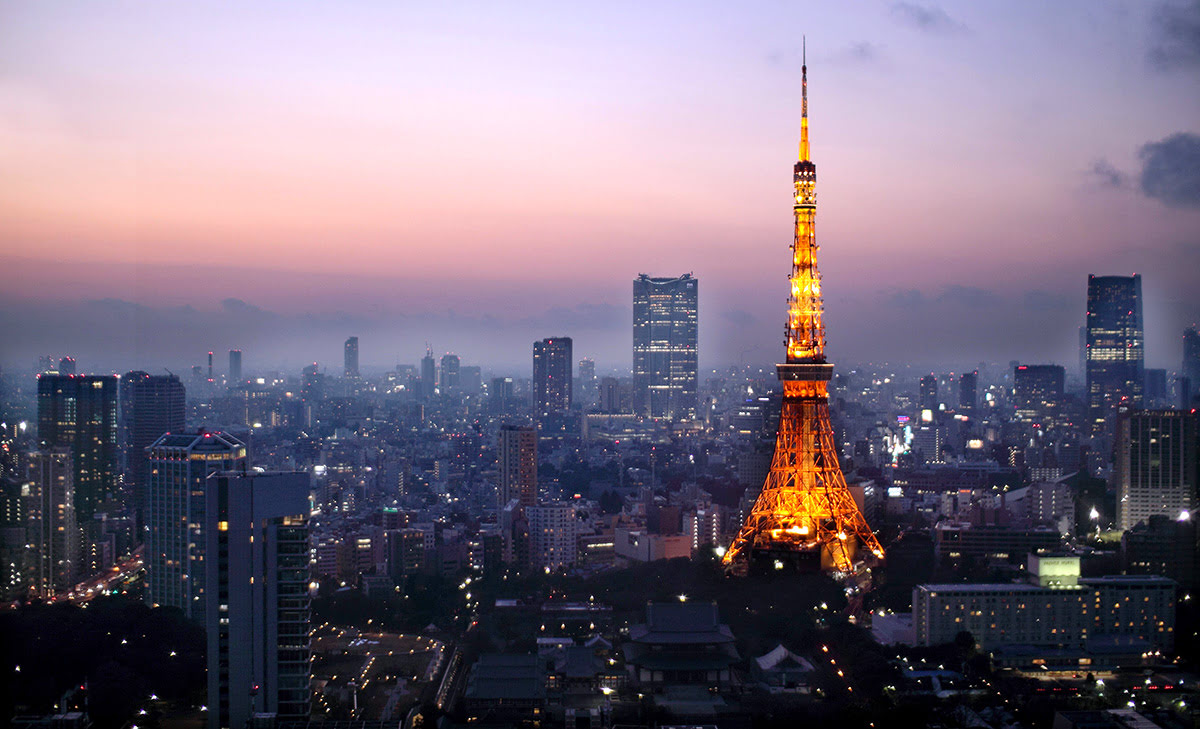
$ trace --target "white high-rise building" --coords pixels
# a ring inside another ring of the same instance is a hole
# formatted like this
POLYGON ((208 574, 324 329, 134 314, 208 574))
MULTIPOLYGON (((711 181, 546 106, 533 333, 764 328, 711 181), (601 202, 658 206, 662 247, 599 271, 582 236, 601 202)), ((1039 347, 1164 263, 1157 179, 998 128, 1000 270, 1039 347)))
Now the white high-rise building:
POLYGON ((565 502, 552 502, 525 508, 529 526, 530 559, 535 568, 552 571, 562 570, 576 563, 576 550, 577 530, 575 510, 572 504, 565 502))

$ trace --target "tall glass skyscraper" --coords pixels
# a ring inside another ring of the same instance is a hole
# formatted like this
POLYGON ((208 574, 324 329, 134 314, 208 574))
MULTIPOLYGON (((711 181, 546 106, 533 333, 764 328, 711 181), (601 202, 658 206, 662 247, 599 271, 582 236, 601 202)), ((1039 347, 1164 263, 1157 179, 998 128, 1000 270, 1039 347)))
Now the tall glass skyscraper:
POLYGON ((659 417, 675 419, 692 419, 696 417, 698 372, 697 340, 698 282, 690 273, 674 278, 653 278, 641 273, 633 283, 633 379, 636 412, 644 417, 659 417))
POLYGON ((1119 407, 1141 408, 1143 400, 1144 380, 1144 338, 1141 279, 1137 274, 1129 277, 1088 275, 1088 292, 1086 348, 1088 418, 1093 435, 1111 433, 1112 419, 1119 407))
POLYGON ((98 506, 115 494, 118 468, 118 380, 115 376, 83 375, 43 375, 38 378, 38 439, 42 448, 67 447, 73 452, 74 476, 74 495, 76 516, 81 524, 91 520, 98 506))
POLYGON ((176 375, 151 375, 143 371, 130 371, 120 379, 120 438, 123 455, 123 468, 127 479, 126 488, 132 498, 131 505, 134 509, 139 527, 143 524, 148 466, 147 448, 166 433, 178 433, 184 431, 186 410, 184 386, 176 375))

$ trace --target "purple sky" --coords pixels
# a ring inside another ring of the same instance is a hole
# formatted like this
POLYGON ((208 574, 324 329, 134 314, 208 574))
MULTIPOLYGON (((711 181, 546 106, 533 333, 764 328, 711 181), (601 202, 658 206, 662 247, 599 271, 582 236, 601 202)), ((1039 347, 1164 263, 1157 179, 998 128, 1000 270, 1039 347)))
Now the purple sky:
POLYGON ((1144 275, 1149 365, 1178 368, 1181 330, 1200 316, 1200 2, 1086 2, 941 4, 835 3, 252 3, 6 3, 0 6, 0 362, 24 370, 37 353, 74 354, 84 370, 198 364, 206 350, 244 349, 248 368, 322 362, 337 368, 345 336, 360 335, 364 367, 417 361, 425 346, 524 374, 534 338, 571 334, 578 356, 593 356, 602 370, 629 368, 631 279, 693 272, 701 282, 701 365, 772 362, 781 355, 791 225, 790 179, 798 139, 800 36, 808 34, 813 151, 819 172, 818 224, 831 359, 955 364, 1015 359, 1075 363, 1088 273, 1144 275))

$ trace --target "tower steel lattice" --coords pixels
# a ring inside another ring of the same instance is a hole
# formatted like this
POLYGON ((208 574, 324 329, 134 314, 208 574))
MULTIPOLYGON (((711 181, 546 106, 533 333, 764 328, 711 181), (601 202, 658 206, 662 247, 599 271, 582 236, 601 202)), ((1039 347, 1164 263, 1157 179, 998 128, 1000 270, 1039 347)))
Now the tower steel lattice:
POLYGON ((816 167, 810 158, 807 97, 806 58, 802 68, 802 111, 799 159, 794 168, 794 204, 795 230, 786 337, 786 363, 777 365, 777 373, 785 388, 773 460, 761 492, 749 516, 723 557, 725 567, 735 574, 745 574, 753 560, 770 560, 778 567, 786 564, 851 572, 861 549, 881 558, 884 552, 849 492, 840 464, 829 412, 827 385, 834 367, 826 361, 822 300, 815 233, 816 195, 816 167))

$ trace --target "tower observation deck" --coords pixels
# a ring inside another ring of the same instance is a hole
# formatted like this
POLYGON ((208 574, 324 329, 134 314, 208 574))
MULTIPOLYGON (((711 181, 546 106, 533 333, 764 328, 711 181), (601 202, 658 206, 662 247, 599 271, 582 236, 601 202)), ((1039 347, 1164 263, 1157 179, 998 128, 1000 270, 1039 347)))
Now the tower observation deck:
POLYGON ((822 298, 815 232, 816 198, 816 167, 810 156, 807 93, 807 61, 802 66, 802 109, 799 159, 794 167, 794 234, 786 335, 786 361, 776 366, 784 391, 774 455, 761 492, 749 516, 722 558, 729 572, 744 575, 755 564, 852 572, 865 552, 882 559, 883 550, 854 501, 841 469, 829 413, 827 385, 834 367, 826 361, 822 298))

